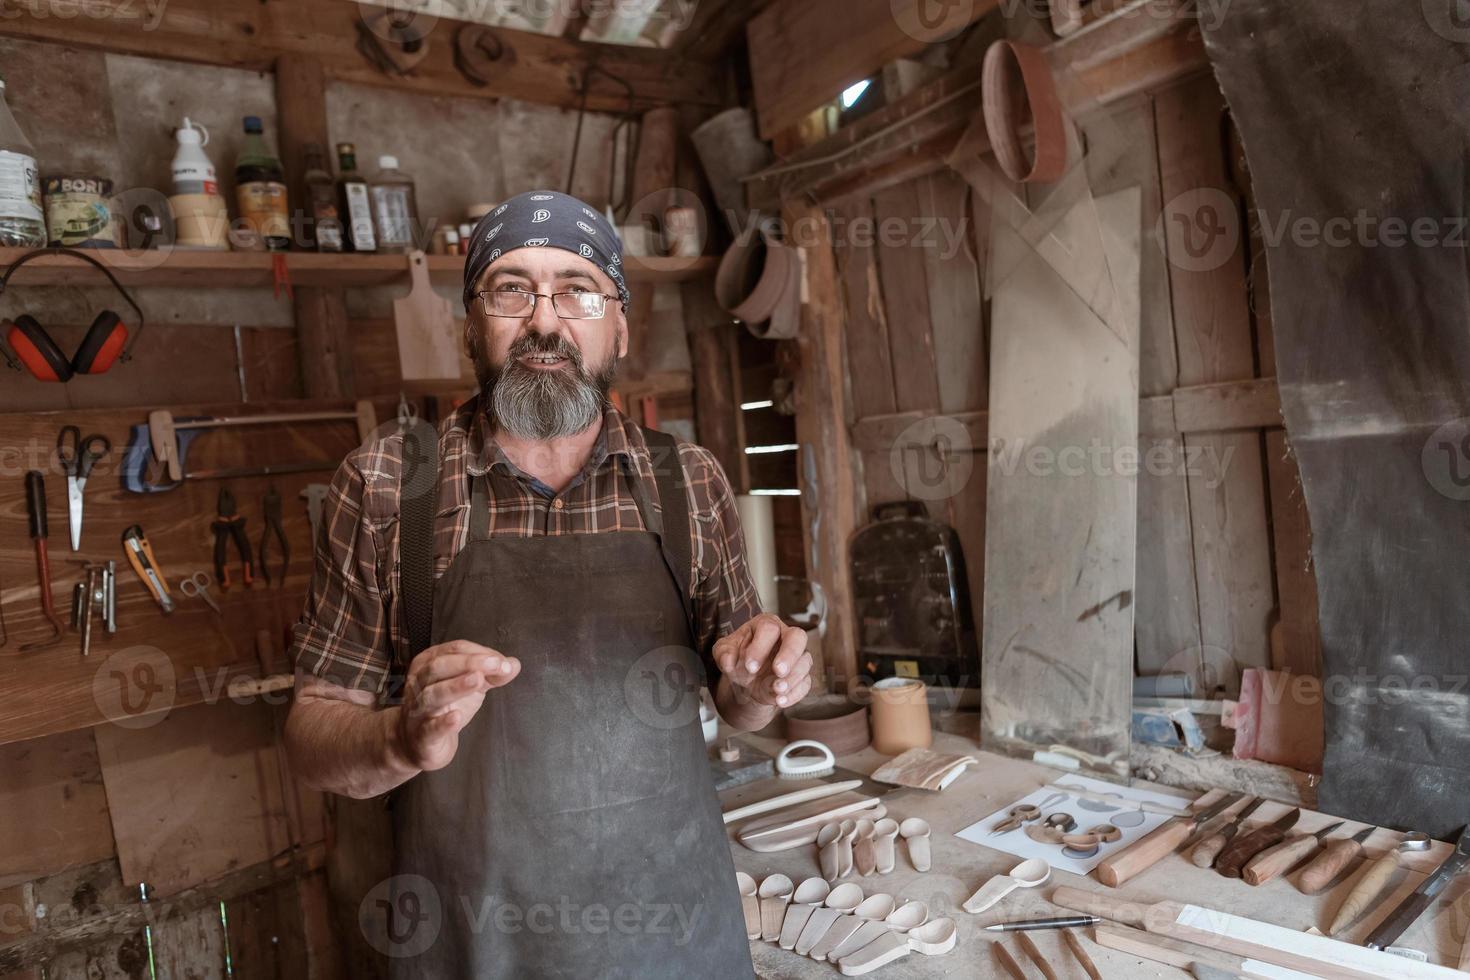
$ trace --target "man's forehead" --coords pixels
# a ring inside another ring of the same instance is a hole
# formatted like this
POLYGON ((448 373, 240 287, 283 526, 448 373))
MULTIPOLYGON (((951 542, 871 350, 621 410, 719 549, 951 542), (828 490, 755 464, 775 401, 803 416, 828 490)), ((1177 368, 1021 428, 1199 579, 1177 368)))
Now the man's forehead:
POLYGON ((486 285, 497 276, 515 276, 531 279, 565 280, 579 277, 591 279, 604 289, 615 289, 611 280, 595 263, 573 252, 553 247, 527 247, 505 253, 490 264, 480 278, 480 286, 486 285))

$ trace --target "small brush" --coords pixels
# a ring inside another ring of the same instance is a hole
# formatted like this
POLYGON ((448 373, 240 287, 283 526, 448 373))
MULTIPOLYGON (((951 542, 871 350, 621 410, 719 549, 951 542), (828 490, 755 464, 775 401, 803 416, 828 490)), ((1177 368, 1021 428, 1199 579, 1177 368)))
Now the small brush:
POLYGON ((835 755, 829 747, 820 741, 807 739, 792 742, 782 749, 776 760, 777 775, 782 779, 807 780, 833 775, 835 771, 835 755))

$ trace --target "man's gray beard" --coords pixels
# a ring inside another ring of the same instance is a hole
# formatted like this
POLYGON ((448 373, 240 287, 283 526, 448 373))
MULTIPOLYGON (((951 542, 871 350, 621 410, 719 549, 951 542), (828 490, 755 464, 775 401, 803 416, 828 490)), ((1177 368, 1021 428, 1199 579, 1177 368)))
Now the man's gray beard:
POLYGON ((595 375, 587 372, 579 351, 565 343, 550 344, 527 337, 512 346, 502 367, 497 372, 485 356, 482 345, 475 339, 472 354, 484 404, 490 408, 494 425, 521 439, 541 441, 571 436, 584 431, 600 420, 616 374, 616 356, 610 357, 606 369, 595 375), (520 363, 519 357, 536 352, 557 353, 568 358, 568 367, 554 372, 531 369, 520 363))

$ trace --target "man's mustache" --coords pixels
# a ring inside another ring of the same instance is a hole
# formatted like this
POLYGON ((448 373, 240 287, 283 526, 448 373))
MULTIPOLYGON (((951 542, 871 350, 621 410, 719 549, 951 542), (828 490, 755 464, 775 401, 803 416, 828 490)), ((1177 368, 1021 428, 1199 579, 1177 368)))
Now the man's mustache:
POLYGON ((518 338, 507 351, 506 371, 514 364, 518 364, 518 359, 524 356, 534 354, 547 354, 567 358, 579 371, 583 366, 582 355, 578 349, 569 343, 560 335, 547 335, 532 333, 518 338))

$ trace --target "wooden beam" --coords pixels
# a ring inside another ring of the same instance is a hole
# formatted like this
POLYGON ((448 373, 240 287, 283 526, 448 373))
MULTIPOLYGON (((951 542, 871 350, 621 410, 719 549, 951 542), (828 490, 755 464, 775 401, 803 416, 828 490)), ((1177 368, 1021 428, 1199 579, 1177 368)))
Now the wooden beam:
POLYGON ((580 103, 582 79, 593 63, 601 70, 591 76, 586 103, 592 111, 627 111, 628 91, 614 79, 622 79, 632 88, 635 111, 675 102, 722 106, 729 102, 725 70, 720 65, 688 63, 661 50, 627 45, 589 44, 526 31, 490 27, 505 52, 490 68, 490 85, 478 88, 458 72, 451 56, 454 32, 464 22, 439 19, 426 36, 427 54, 402 76, 388 76, 376 69, 357 49, 362 12, 371 8, 343 0, 273 0, 244 4, 212 0, 170 0, 165 4, 146 4, 131 0, 91 0, 83 17, 34 16, 27 6, 0 20, 0 35, 127 54, 269 72, 282 54, 299 54, 317 61, 328 79, 391 87, 425 94, 496 99, 507 97, 573 109, 580 103))
MULTIPOLYGON (((781 200, 813 196, 824 202, 875 190, 942 169, 949 154, 978 115, 980 103, 980 67, 973 64, 950 73, 796 153, 747 184, 752 206, 770 208, 781 200)), ((1075 114, 1106 106, 1208 69, 1208 62, 1189 6, 1182 0, 1167 0, 1168 6, 1151 17, 1132 16, 1111 19, 1095 28, 1051 45, 1047 51, 1065 108, 1075 114)), ((973 147, 978 155, 988 154, 990 145, 981 137, 973 147)))
POLYGON ((760 132, 767 139, 795 124, 812 111, 837 97, 843 88, 877 73, 888 62, 918 53, 929 44, 957 32, 997 8, 1000 0, 976 0, 952 15, 952 4, 945 8, 941 22, 932 26, 925 16, 928 0, 894 0, 890 3, 873 0, 854 4, 851 0, 809 0, 803 3, 784 3, 771 6, 750 21, 748 29, 752 82, 760 132))
MULTIPOLYGON (((329 142, 325 94, 326 78, 319 61, 301 54, 284 54, 277 60, 274 78, 281 153, 290 200, 294 202, 296 211, 311 217, 304 181, 306 145, 314 144, 325 153, 329 142)), ((293 290, 293 310, 298 336, 298 350, 304 394, 312 398, 353 397, 354 389, 344 290, 305 287, 293 290)))
POLYGON ((804 242, 808 301, 803 305, 799 338, 800 366, 796 384, 797 432, 804 540, 808 578, 824 592, 828 613, 821 644, 825 667, 839 678, 856 677, 856 640, 847 549, 848 538, 860 522, 856 494, 859 481, 847 429, 850 419, 843 340, 844 306, 837 276, 832 233, 826 214, 818 208, 793 204, 783 214, 789 226, 814 228, 809 242, 804 242))

